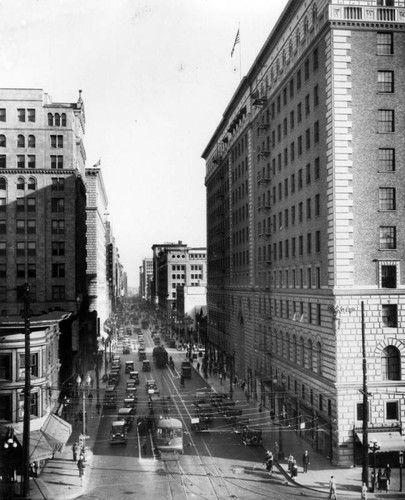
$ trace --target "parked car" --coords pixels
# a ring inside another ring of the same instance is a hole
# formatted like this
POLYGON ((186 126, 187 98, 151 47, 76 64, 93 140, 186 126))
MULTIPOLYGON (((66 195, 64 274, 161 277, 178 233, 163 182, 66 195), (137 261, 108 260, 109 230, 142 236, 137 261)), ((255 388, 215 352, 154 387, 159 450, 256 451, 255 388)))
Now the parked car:
POLYGON ((120 408, 118 411, 118 416, 120 420, 124 420, 126 423, 128 433, 131 429, 133 424, 134 419, 135 411, 132 407, 123 407, 125 408, 120 408))
POLYGON ((104 407, 107 408, 116 408, 117 406, 117 394, 115 386, 107 386, 105 390, 104 403, 104 407))

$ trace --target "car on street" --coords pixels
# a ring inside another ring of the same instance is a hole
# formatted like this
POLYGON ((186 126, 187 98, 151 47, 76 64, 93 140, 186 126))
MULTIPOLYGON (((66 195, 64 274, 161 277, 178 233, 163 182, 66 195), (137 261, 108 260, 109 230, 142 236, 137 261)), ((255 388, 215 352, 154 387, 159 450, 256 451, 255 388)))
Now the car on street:
POLYGON ((128 361, 125 361, 125 373, 127 373, 127 374, 133 371, 134 371, 134 361, 132 360, 128 361))
POLYGON ((151 371, 150 361, 145 359, 144 359, 142 363, 142 371, 145 372, 151 371))
POLYGON ((139 372, 137 371, 131 371, 129 375, 129 378, 133 380, 136 385, 139 384, 139 372))
POLYGON ((118 420, 120 421, 116 421, 112 422, 110 432, 109 438, 111 443, 120 443, 127 444, 127 425, 125 421, 126 420, 118 420))

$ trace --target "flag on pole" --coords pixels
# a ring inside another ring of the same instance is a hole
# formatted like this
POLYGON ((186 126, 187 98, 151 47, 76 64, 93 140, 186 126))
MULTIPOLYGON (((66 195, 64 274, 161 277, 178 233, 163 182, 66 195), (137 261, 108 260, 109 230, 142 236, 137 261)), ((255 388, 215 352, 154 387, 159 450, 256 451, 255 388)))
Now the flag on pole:
POLYGON ((231 53, 231 58, 233 55, 234 51, 237 44, 240 43, 240 34, 239 29, 238 29, 233 46, 231 53))

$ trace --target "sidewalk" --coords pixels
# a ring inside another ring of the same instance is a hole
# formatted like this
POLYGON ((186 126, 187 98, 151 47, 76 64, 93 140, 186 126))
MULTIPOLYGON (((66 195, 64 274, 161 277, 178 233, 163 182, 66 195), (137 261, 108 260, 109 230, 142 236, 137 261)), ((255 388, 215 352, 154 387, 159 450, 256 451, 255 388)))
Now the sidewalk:
MULTIPOLYGON (((297 434, 295 430, 283 429, 283 445, 284 459, 279 461, 279 470, 272 475, 281 475, 288 481, 318 492, 325 492, 326 498, 329 493, 329 481, 332 475, 336 480, 338 499, 355 498, 360 499, 362 467, 340 468, 333 466, 327 458, 312 450, 311 445, 297 434), (299 475, 292 480, 288 472, 287 457, 291 453, 297 461, 299 475), (302 457, 306 449, 310 456, 310 463, 307 474, 303 472, 302 457)), ((273 451, 274 442, 279 439, 279 427, 271 423, 270 416, 268 410, 259 411, 259 402, 253 399, 247 400, 245 393, 240 386, 233 384, 233 399, 244 402, 248 407, 243 412, 253 417, 255 426, 267 429, 274 426, 274 430, 263 430, 263 448, 273 451)), ((382 492, 368 493, 368 499, 390 498, 397 499, 405 498, 405 477, 403 492, 399 493, 400 485, 399 469, 393 467, 389 492, 382 492)), ((202 379, 218 392, 229 392, 230 382, 228 378, 221 382, 218 376, 211 375, 206 379, 202 377, 202 373, 198 372, 202 379)))
MULTIPOLYGON (((61 453, 55 454, 55 458, 48 461, 39 478, 30 479, 30 496, 31 500, 71 500, 80 497, 85 491, 89 480, 91 467, 93 459, 93 455, 92 451, 95 441, 101 416, 101 410, 99 415, 96 406, 96 397, 91 404, 86 400, 86 412, 87 416, 86 435, 90 437, 86 441, 86 465, 82 481, 80 478, 76 462, 73 461, 73 454, 71 448, 74 442, 78 442, 83 430, 83 422, 73 420, 73 414, 81 409, 81 401, 74 407, 70 413, 72 418, 68 420, 72 425, 72 433, 67 443, 61 453)), ((103 393, 105 386, 101 379, 104 372, 100 367, 100 381, 99 385, 100 397, 103 393)), ((90 371, 91 375, 95 381, 94 371, 90 371)))

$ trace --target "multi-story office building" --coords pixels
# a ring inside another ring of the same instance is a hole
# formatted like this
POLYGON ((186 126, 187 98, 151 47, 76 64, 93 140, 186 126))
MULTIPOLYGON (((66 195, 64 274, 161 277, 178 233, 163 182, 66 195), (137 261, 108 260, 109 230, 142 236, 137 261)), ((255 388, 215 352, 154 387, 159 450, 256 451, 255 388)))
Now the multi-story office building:
POLYGON ((401 445, 400 432, 405 415, 404 384, 405 373, 404 300, 404 246, 402 239, 405 210, 403 198, 405 147, 405 93, 404 78, 405 4, 403 0, 336 1, 314 0, 309 2, 290 0, 244 79, 240 83, 203 155, 206 165, 208 232, 208 335, 216 354, 232 374, 246 380, 248 391, 275 413, 281 424, 294 426, 313 446, 341 464, 352 464, 361 446, 364 409, 368 408, 369 439, 381 439, 381 451, 387 451, 384 435, 401 445), (371 398, 363 398, 363 344, 371 398))
POLYGON ((86 263, 86 221, 85 152, 83 141, 85 126, 84 106, 80 94, 77 103, 54 103, 48 95, 39 89, 0 89, 0 312, 0 422, 19 431, 22 425, 25 373, 24 317, 21 310, 30 316, 30 349, 31 383, 30 403, 31 429, 38 430, 56 406, 63 383, 77 372, 83 372, 88 366, 88 357, 92 357, 95 341, 87 314, 86 263), (25 292, 25 304, 18 292, 22 288, 25 292))
POLYGON ((106 320, 110 317, 111 313, 110 287, 107 278, 107 257, 106 222, 108 201, 101 170, 99 163, 91 167, 86 169, 87 215, 86 219, 87 231, 87 284, 89 300, 89 311, 94 314, 100 329, 104 326, 106 320))
POLYGON ((152 292, 151 288, 151 284, 153 279, 153 258, 145 258, 142 262, 142 266, 140 266, 140 286, 139 295, 142 299, 148 301, 146 302, 151 302, 152 292))

